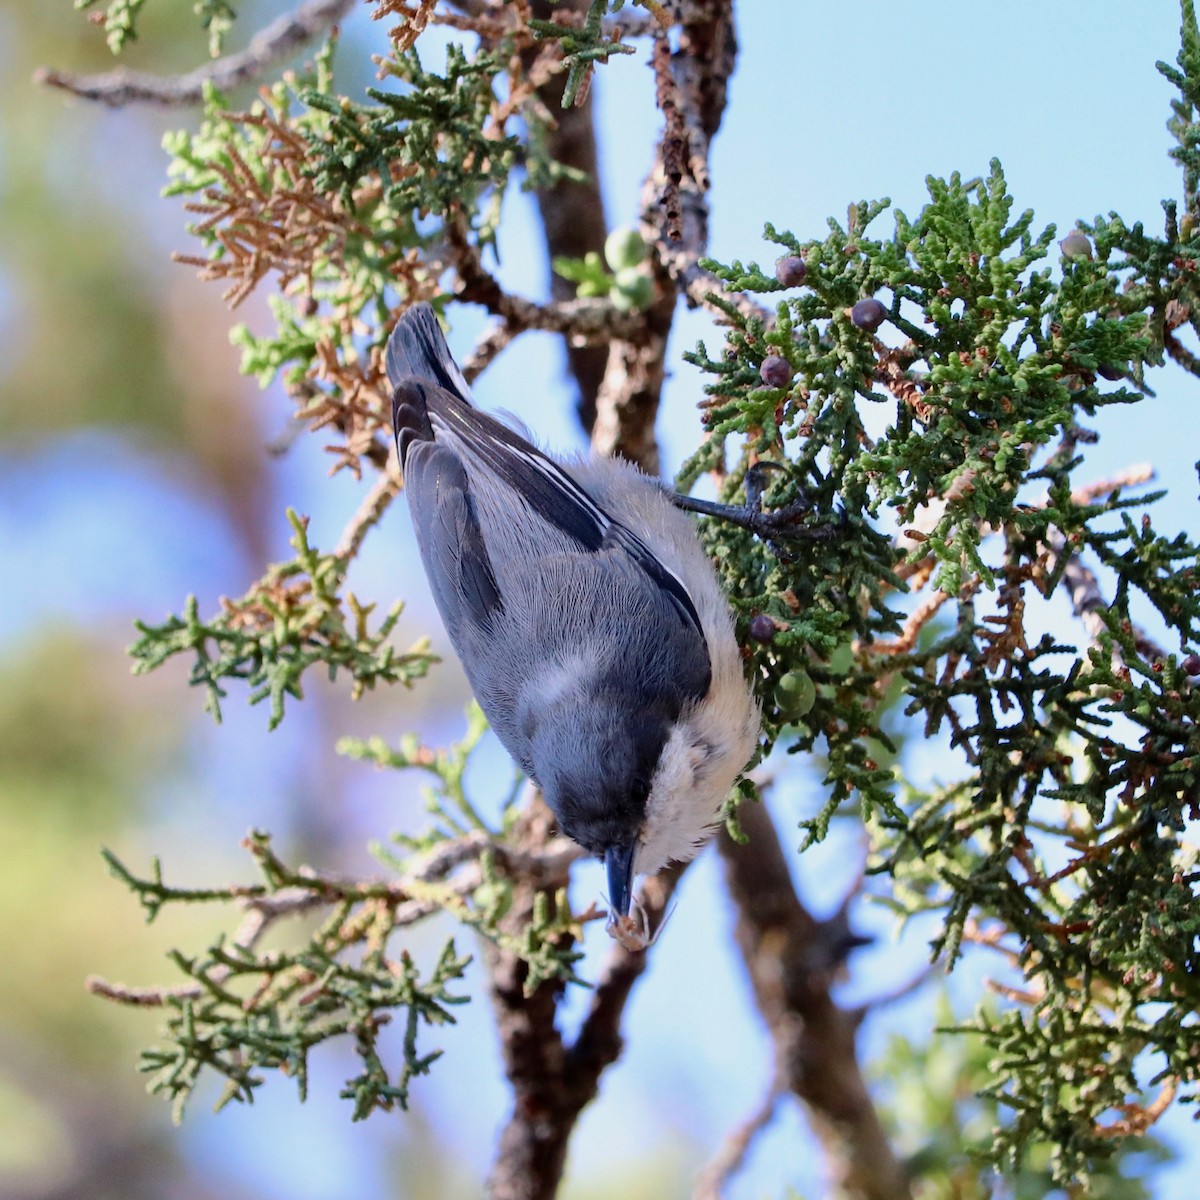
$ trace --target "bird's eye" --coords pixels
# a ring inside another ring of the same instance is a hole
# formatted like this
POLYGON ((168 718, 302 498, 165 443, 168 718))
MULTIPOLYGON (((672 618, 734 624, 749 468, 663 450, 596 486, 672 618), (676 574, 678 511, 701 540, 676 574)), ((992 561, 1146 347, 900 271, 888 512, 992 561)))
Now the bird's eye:
POLYGON ((648 781, 644 778, 639 776, 632 782, 630 790, 631 797, 638 805, 645 804, 650 790, 648 781))

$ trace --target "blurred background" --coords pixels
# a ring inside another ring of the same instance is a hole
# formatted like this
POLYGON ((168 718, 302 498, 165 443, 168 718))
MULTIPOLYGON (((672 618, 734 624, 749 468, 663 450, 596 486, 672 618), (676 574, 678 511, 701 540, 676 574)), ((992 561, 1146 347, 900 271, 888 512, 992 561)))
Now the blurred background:
MULTIPOLYGON (((318 438, 300 437, 285 455, 267 451, 288 428, 284 396, 240 377, 227 330, 238 319, 266 328, 265 295, 254 295, 236 316, 170 252, 192 252, 180 203, 164 201, 163 132, 192 122, 192 114, 100 109, 31 84, 36 65, 99 71, 112 66, 101 31, 64 0, 0 0, 0 992, 0 1195, 24 1200, 176 1197, 245 1200, 476 1196, 506 1104, 486 1003, 470 1005, 437 1038, 446 1058, 414 1088, 412 1111, 352 1126, 338 1091, 348 1068, 335 1051, 317 1055, 307 1104, 286 1079, 271 1079, 252 1108, 210 1113, 217 1089, 200 1093, 179 1130, 136 1073, 137 1050, 154 1040, 155 1015, 113 1007, 83 992, 88 973, 136 985, 172 981, 164 950, 203 943, 212 914, 171 912, 147 929, 130 895, 104 872, 102 845, 139 870, 158 852, 173 883, 216 884, 253 874, 237 843, 251 825, 273 830, 283 856, 338 871, 377 870, 367 842, 421 821, 413 785, 334 756, 339 735, 456 737, 469 691, 452 656, 414 690, 373 693, 352 705, 343 689, 312 680, 278 731, 267 733, 267 711, 231 691, 219 727, 203 711, 182 663, 133 679, 124 653, 138 618, 159 621, 196 592, 202 613, 247 589, 267 562, 288 558, 286 505, 311 515, 313 544, 330 549, 365 489, 344 473, 332 479, 318 438)), ((1177 53, 1177 5, 1085 0, 976 6, 930 0, 917 6, 861 0, 855 6, 742 4, 738 71, 713 160, 713 255, 771 261, 763 221, 815 237, 853 201, 888 194, 909 213, 923 204, 925 173, 978 175, 999 155, 1018 203, 1060 231, 1110 208, 1154 228, 1179 185, 1164 125, 1171 90, 1152 65, 1177 53)), ((726 1130, 755 1107, 770 1073, 769 1048, 729 942, 730 920, 711 853, 685 879, 680 907, 628 1012, 626 1054, 578 1129, 565 1196, 681 1197, 726 1130)), ((983 1118, 946 1100, 964 1077, 968 1050, 926 1051, 927 1032, 978 991, 979 973, 964 969, 947 995, 930 988, 873 1016, 862 1035, 904 1150, 936 1123, 983 1118)), ((1089 460, 1095 476, 1150 458, 1172 494, 1157 519, 1165 531, 1194 519, 1197 383, 1174 371, 1159 372, 1157 399, 1132 411, 1106 410, 1089 460)), ((612 224, 631 223, 658 126, 644 54, 613 60, 595 82, 607 211, 612 224)), ((510 409, 556 449, 582 445, 557 341, 531 334, 505 352, 477 389, 483 405, 510 409)), ((374 534, 350 582, 359 597, 410 602, 396 637, 404 645, 426 631, 446 650, 399 504, 374 534)), ((735 1197, 823 1195, 820 1156, 797 1109, 786 1104, 733 1187, 735 1197)), ((920 971, 930 930, 915 922, 900 939, 884 911, 861 906, 854 923, 877 941, 855 957, 846 1002, 888 993, 920 971)), ((669 356, 675 366, 660 424, 666 473, 693 447, 701 379, 680 357, 700 337, 720 343, 703 316, 681 314, 669 356)), ((189 2, 154 0, 127 63, 166 72, 194 68, 207 52, 189 2)), ((1178 1111, 1162 1124, 1164 1152, 1133 1157, 1123 1168, 1162 1200, 1194 1196, 1195 1127, 1178 1111)), ((545 297, 547 270, 531 200, 514 190, 506 201, 500 274, 517 291, 545 297)), ((849 825, 797 865, 802 895, 821 914, 835 908, 862 855, 849 825)), ((337 59, 342 91, 364 87, 386 32, 364 5, 345 26, 337 59)), ((799 764, 782 779, 775 805, 786 822, 817 807, 817 780, 799 764)), ((246 1, 230 43, 233 49, 289 4, 246 1)), ((483 321, 455 310, 451 344, 464 355, 483 321)), ((481 788, 509 769, 494 746, 478 765, 481 788)), ((590 865, 575 880, 583 904, 603 886, 590 865)), ((441 64, 438 31, 421 42, 430 65, 441 64)), ((441 946, 442 927, 419 936, 416 950, 441 946)), ((598 957, 606 939, 592 927, 589 951, 598 957)))

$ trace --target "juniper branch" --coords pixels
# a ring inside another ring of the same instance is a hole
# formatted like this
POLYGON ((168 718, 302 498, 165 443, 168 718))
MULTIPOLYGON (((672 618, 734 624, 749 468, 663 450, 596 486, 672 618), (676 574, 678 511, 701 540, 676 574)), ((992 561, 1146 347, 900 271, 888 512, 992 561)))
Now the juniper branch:
POLYGON ((906 1200, 912 1194, 907 1173, 888 1142, 861 1073, 856 1048, 857 1016, 839 1008, 830 995, 831 972, 812 965, 840 957, 822 944, 823 926, 808 913, 797 898, 781 845, 765 805, 746 805, 739 815, 748 840, 742 846, 723 835, 719 841, 728 887, 738 910, 735 937, 749 973, 758 1006, 768 1023, 786 1086, 807 1105, 815 1132, 825 1147, 828 1162, 842 1193, 857 1200, 906 1200))
MULTIPOLYGON (((618 1059, 623 1046, 620 1029, 628 997, 647 966, 649 953, 631 953, 614 943, 592 993, 592 1001, 573 1042, 566 1038, 556 1022, 559 988, 553 981, 532 981, 522 960, 498 947, 485 947, 490 989, 508 1079, 514 1091, 513 1109, 500 1134, 486 1193, 491 1200, 553 1200, 564 1168, 569 1140, 581 1113, 597 1094, 602 1073, 618 1059)), ((682 868, 667 871, 645 882, 641 897, 654 923, 662 919, 682 868)), ((548 812, 539 804, 521 816, 521 841, 533 845, 546 836, 548 812)), ((506 918, 517 927, 528 917, 536 898, 526 887, 518 887, 519 902, 506 918)))
MULTIPOLYGON (((537 95, 545 114, 535 114, 537 136, 543 139, 545 156, 569 169, 557 179, 544 181, 534 189, 550 264, 557 258, 582 258, 589 252, 601 252, 607 232, 596 144, 591 94, 574 106, 563 105, 567 76, 559 73, 537 89, 537 95)), ((576 407, 585 430, 590 435, 595 419, 596 397, 605 374, 607 354, 602 344, 580 345, 565 336, 568 364, 580 391, 576 407)), ((563 22, 575 17, 582 23, 585 0, 553 5, 547 0, 536 0, 532 10, 539 19, 563 22)), ((551 270, 551 297, 557 302, 569 301, 575 294, 570 282, 551 270)), ((529 60, 536 51, 532 47, 523 53, 529 60)))
POLYGON ((579 299, 540 304, 509 293, 484 266, 477 246, 473 245, 459 222, 452 222, 447 229, 449 253, 459 276, 457 295, 461 301, 479 304, 504 320, 514 334, 533 329, 565 334, 575 344, 600 344, 617 337, 636 338, 642 333, 642 322, 639 314, 621 311, 606 299, 579 299))

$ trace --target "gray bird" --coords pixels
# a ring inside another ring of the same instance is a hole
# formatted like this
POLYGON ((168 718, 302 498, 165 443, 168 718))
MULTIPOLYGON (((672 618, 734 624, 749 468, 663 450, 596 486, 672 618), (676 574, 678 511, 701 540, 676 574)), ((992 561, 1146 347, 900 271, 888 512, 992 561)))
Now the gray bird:
POLYGON ((760 712, 744 676, 730 609, 692 523, 665 488, 630 464, 615 458, 552 459, 511 428, 476 408, 431 307, 421 303, 404 312, 387 343, 386 366, 393 389, 393 424, 417 543, 437 606, 480 705, 502 744, 540 789, 562 832, 607 864, 611 933, 638 932, 629 915, 634 877, 692 857, 714 831, 720 807, 756 747, 760 712))

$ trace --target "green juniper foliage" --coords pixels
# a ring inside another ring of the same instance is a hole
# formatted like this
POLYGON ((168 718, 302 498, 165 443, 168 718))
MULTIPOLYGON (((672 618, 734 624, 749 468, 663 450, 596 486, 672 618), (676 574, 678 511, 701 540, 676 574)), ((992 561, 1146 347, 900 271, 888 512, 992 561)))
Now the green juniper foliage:
POLYGON ((645 309, 653 299, 653 288, 646 261, 644 240, 636 230, 618 228, 606 240, 603 259, 598 252, 589 252, 579 260, 557 255, 551 264, 556 274, 576 284, 576 293, 579 298, 608 296, 616 309, 624 311, 645 309))
POLYGON ((196 0, 194 10, 202 25, 209 33, 208 50, 212 57, 218 57, 223 51, 225 35, 230 31, 237 14, 232 5, 225 0, 196 0))
MULTIPOLYGON (((993 1078, 990 1049, 978 1038, 943 1036, 942 1030, 954 1023, 953 1006, 945 993, 934 1004, 934 1018, 938 1028, 926 1039, 915 1039, 893 1032, 883 1053, 871 1062, 872 1082, 884 1097, 889 1131, 913 1178, 919 1179, 922 1200, 988 1200, 998 1192, 990 1163, 995 1129, 1006 1119, 1003 1105, 987 1090, 993 1078)), ((1005 1171, 1003 1194, 1015 1200, 1042 1200, 1057 1193, 1054 1147, 1048 1142, 1030 1142, 1024 1145, 1021 1164, 1005 1171)), ((1090 1200, 1153 1200, 1153 1182, 1132 1163, 1117 1154, 1093 1163, 1086 1192, 1090 1200)), ((1153 1135, 1137 1140, 1138 1165, 1167 1161, 1173 1156, 1153 1135)), ((997 1019, 994 1002, 987 1010, 989 1019, 997 1019)))
POLYGON ((617 0, 611 5, 605 0, 592 0, 581 29, 551 21, 532 19, 528 25, 540 39, 553 39, 560 44, 564 52, 563 63, 569 68, 563 95, 563 107, 570 107, 576 103, 595 64, 607 62, 613 53, 630 54, 635 52, 634 47, 619 40, 613 40, 605 36, 602 29, 602 20, 611 9, 615 11, 622 7, 622 0, 617 0))
MULTIPOLYGON (((494 98, 491 85, 501 66, 494 56, 482 53, 470 59, 459 45, 449 46, 444 77, 424 70, 415 49, 388 61, 385 73, 409 85, 402 93, 367 88, 374 105, 357 104, 311 88, 300 95, 304 103, 329 113, 328 129, 311 138, 314 186, 323 194, 337 193, 353 209, 356 191, 367 178, 386 180, 382 201, 393 212, 421 216, 461 212, 472 215, 485 188, 503 187, 519 146, 515 137, 496 139, 487 137, 488 119, 494 98)), ((494 236, 494 224, 487 225, 487 238, 494 236)))
MULTIPOLYGON (((1128 236, 1115 218, 1094 227, 1096 258, 1063 258, 1061 282, 1043 267, 1055 231, 1031 235, 1032 213, 1015 219, 998 163, 985 181, 929 180, 930 204, 913 220, 898 212, 890 240, 868 236, 885 205, 860 205, 820 243, 767 229, 767 237, 808 262, 805 290, 779 305, 773 331, 730 306, 729 354, 714 362, 702 345, 693 360, 715 376, 705 408, 711 438, 684 469, 685 482, 724 457, 726 439, 739 434, 742 465, 757 454, 792 464, 778 501, 802 487, 819 513, 840 502, 850 514, 836 541, 816 541, 792 562, 714 528, 709 532, 739 611, 770 613, 782 630, 758 656, 767 682, 801 668, 815 682, 815 701, 800 723, 767 711, 768 735, 826 756, 827 803, 809 824, 809 840, 823 837, 834 814, 853 798, 874 832, 873 871, 893 876, 898 911, 941 910, 946 921, 933 950, 953 966, 967 926, 1002 930, 1018 961, 1028 1004, 980 1014, 963 1028, 981 1036, 994 1053, 994 1092, 1013 1112, 993 1143, 996 1156, 1014 1166, 1031 1139, 1053 1143, 1058 1177, 1076 1177, 1113 1145, 1096 1118, 1163 1080, 1198 1082, 1197 852, 1182 837, 1200 798, 1200 698, 1173 656, 1149 647, 1130 617, 1134 597, 1150 602, 1183 651, 1197 639, 1199 549, 1187 535, 1162 536, 1129 516, 1157 498, 1128 499, 1117 485, 1094 497, 1081 488, 1083 421, 1107 404, 1136 402, 1143 371, 1160 357, 1167 318, 1147 307, 1177 299, 1178 289, 1137 287, 1167 244, 1172 261, 1188 254, 1169 209, 1165 244, 1128 236), (926 739, 948 731, 968 773, 937 792, 895 788, 894 771, 877 766, 870 743, 889 747, 879 696, 897 672, 904 678, 905 716, 920 716, 926 739), (1099 629, 1084 659, 1047 636, 1031 647, 1024 636, 1024 606, 1061 588, 1084 553, 1117 573, 1115 602, 1095 609, 1099 629), (895 637, 904 614, 894 590, 903 569, 928 575, 955 612, 912 646, 895 637), (888 348, 851 319, 856 301, 886 295, 887 319, 903 338, 888 348), (768 353, 785 356, 795 381, 789 389, 763 387, 757 368, 768 353), (890 508, 901 530, 926 522, 893 550, 870 523, 890 508), (890 402, 895 420, 879 438, 868 437, 863 413, 890 402), (1099 368, 1116 367, 1129 385, 1106 385, 1099 368)), ((706 264, 733 289, 767 293, 780 287, 757 266, 706 264)))
MULTIPOLYGON (((131 1004, 153 1003, 166 1009, 162 1041, 143 1053, 141 1067, 150 1077, 150 1090, 171 1100, 177 1121, 205 1070, 227 1080, 218 1107, 235 1100, 250 1102, 267 1069, 294 1077, 302 1100, 306 1096, 310 1049, 332 1038, 351 1037, 362 1069, 340 1094, 353 1102, 353 1117, 361 1120, 377 1109, 406 1108, 411 1079, 426 1072, 442 1051, 423 1049, 425 1028, 454 1023, 452 1008, 470 999, 454 989, 470 963, 449 940, 424 972, 405 947, 392 945, 402 929, 441 911, 521 957, 528 967, 524 988, 530 993, 547 980, 574 980, 581 929, 562 892, 538 895, 530 918, 514 933, 499 928, 514 902, 509 873, 502 869, 505 828, 488 828, 465 793, 463 780, 472 755, 487 727, 479 707, 472 705, 466 737, 450 750, 431 750, 409 735, 393 750, 377 739, 342 741, 340 752, 388 769, 421 771, 431 782, 424 795, 431 822, 424 835, 393 837, 401 853, 379 850, 381 859, 396 869, 394 880, 362 882, 324 876, 283 863, 265 832, 252 831, 243 844, 255 862, 260 882, 204 889, 167 885, 157 857, 147 878, 138 876, 109 851, 104 853, 109 870, 136 895, 149 923, 171 904, 238 905, 245 913, 233 936, 220 935, 201 954, 170 953, 171 962, 191 983, 153 996, 94 982, 94 991, 131 1004), (403 1025, 400 1068, 384 1063, 396 1050, 394 1037, 379 1045, 398 1008, 403 1025), (316 914, 320 922, 287 939, 274 927, 280 919, 302 920, 316 914)), ((511 819, 515 788, 503 809, 511 819)))
POLYGON ((450 940, 424 977, 406 950, 391 958, 383 953, 389 936, 402 916, 400 895, 384 884, 339 884, 289 870, 273 853, 268 835, 255 831, 245 841, 265 882, 244 887, 221 889, 177 889, 164 885, 157 859, 150 879, 137 878, 111 853, 105 854, 110 870, 138 896, 150 921, 167 903, 244 902, 250 915, 241 937, 219 938, 200 956, 171 952, 172 963, 193 983, 167 995, 166 1045, 144 1051, 141 1067, 150 1077, 150 1091, 170 1099, 177 1121, 202 1072, 209 1069, 227 1080, 218 1108, 233 1100, 249 1101, 263 1081, 261 1071, 273 1068, 295 1078, 302 1100, 307 1092, 308 1052, 331 1037, 352 1036, 363 1069, 340 1093, 352 1101, 355 1120, 375 1110, 406 1106, 410 1079, 426 1072, 441 1052, 419 1053, 417 1045, 421 1027, 453 1023, 452 1007, 468 1000, 450 989, 461 978, 470 959, 459 956, 450 940), (303 913, 321 907, 328 913, 298 948, 255 953, 256 915, 265 911, 303 913), (405 1010, 400 1072, 383 1064, 376 1044, 394 1009, 405 1010))
POLYGON ((402 653, 389 640, 404 605, 396 601, 374 631, 368 626, 375 604, 362 605, 349 591, 342 597, 341 588, 349 562, 348 557, 320 554, 307 543, 307 522, 289 509, 296 559, 273 567, 239 602, 226 601, 220 613, 208 621, 200 620, 196 598, 189 596, 183 617, 172 616, 161 625, 137 624, 142 636, 130 648, 137 674, 153 670, 177 654, 194 655, 190 683, 206 688, 205 708, 219 721, 224 680, 245 679, 251 687, 250 704, 269 699, 271 729, 283 720, 285 697, 303 698, 302 677, 309 667, 322 663, 333 680, 341 670, 349 673, 355 698, 378 682, 411 684, 425 675, 434 659, 424 638, 402 653))
MULTIPOLYGON (((137 36, 137 16, 146 0, 110 0, 104 11, 104 25, 107 42, 110 49, 114 54, 119 53, 129 41, 135 40, 137 36)), ((80 10, 94 7, 97 0, 74 0, 75 8, 80 10)))
MULTIPOLYGON (((697 449, 677 479, 682 489, 715 470, 734 499, 756 460, 774 461, 765 507, 807 502, 799 539, 764 543, 725 523, 704 522, 704 536, 726 584, 764 711, 764 751, 811 754, 824 770, 825 803, 806 824, 807 843, 824 837, 835 815, 855 814, 870 832, 876 893, 901 915, 941 914, 932 953, 950 968, 968 950, 995 957, 1003 997, 955 1027, 985 1054, 995 1128, 985 1151, 1011 1172, 1029 1145, 1052 1146, 1051 1178, 1076 1181, 1121 1146, 1113 1122, 1139 1133, 1153 1092, 1194 1102, 1200 1080, 1198 852, 1187 837, 1200 813, 1198 544, 1186 534, 1156 531, 1138 479, 1097 482, 1085 463, 1091 422, 1107 405, 1144 403, 1151 371, 1170 359, 1200 377, 1185 330, 1199 334, 1200 33, 1187 0, 1178 67, 1158 66, 1179 91, 1170 123, 1184 185, 1157 235, 1110 212, 1062 239, 1016 207, 998 162, 984 178, 928 179, 929 203, 914 216, 859 202, 820 239, 767 227, 766 239, 807 264, 802 286, 787 288, 758 264, 702 262, 728 326, 723 347, 685 356, 708 375, 697 449), (904 733, 938 740, 956 754, 960 773, 935 788, 902 777, 904 733), (1026 610, 1058 594, 1076 611, 1085 647, 1026 639, 1026 610), (1167 640, 1159 648, 1138 626, 1150 613, 1167 640)), ((513 23, 487 50, 453 46, 439 75, 408 49, 382 62, 388 84, 359 100, 337 94, 326 52, 311 77, 284 79, 244 114, 211 91, 199 130, 167 138, 173 192, 190 198, 202 274, 227 281, 235 303, 266 278, 279 284, 271 333, 235 332, 247 374, 284 382, 302 422, 332 438, 336 466, 386 465, 387 399, 379 355, 398 308, 454 290, 446 277, 492 245, 508 183, 564 176, 547 158, 544 113, 516 121, 501 101, 525 87, 520 51, 557 44, 571 103, 596 64, 627 48, 603 34, 602 19, 617 7, 595 0, 582 25, 513 23)), ((248 1099, 267 1068, 303 1077, 307 1051, 326 1037, 352 1036, 364 1070, 348 1087, 356 1115, 397 1102, 433 1058, 415 1045, 423 1025, 448 1022, 463 964, 452 944, 423 975, 401 947, 407 924, 441 910, 527 961, 529 985, 573 979, 579 927, 560 890, 541 891, 523 930, 512 932, 514 806, 490 829, 464 791, 462 771, 483 727, 477 713, 463 746, 435 753, 411 741, 346 743, 345 752, 381 767, 429 773, 432 825, 385 856, 396 882, 340 884, 281 862, 261 835, 249 842, 264 882, 196 893, 111 865, 153 916, 166 903, 231 903, 327 915, 299 950, 261 947, 256 935, 174 958, 192 984, 169 1000, 165 1044, 146 1059, 157 1088, 180 1103, 206 1066, 229 1078, 231 1097, 248 1099), (385 1068, 375 1034, 394 1007, 407 1014, 401 1066, 385 1068)), ((139 630, 137 670, 185 654, 215 716, 229 680, 247 679, 251 701, 270 698, 274 725, 311 665, 349 673, 355 689, 420 678, 432 662, 423 644, 401 654, 389 644, 398 608, 371 627, 371 607, 340 593, 349 557, 318 554, 294 517, 296 557, 209 621, 195 611, 139 630)), ((617 309, 620 274, 638 262, 560 260, 556 269, 617 309)), ((107 16, 131 23, 138 4, 111 4, 107 16)), ((213 30, 226 6, 205 6, 213 30)))
MULTIPOLYGON (((124 49, 127 43, 138 38, 138 18, 146 0, 110 0, 104 8, 104 27, 109 48, 115 55, 124 49)), ((235 9, 225 0, 194 0, 193 9, 202 26, 209 34, 208 47, 210 55, 216 57, 222 53, 225 35, 229 32, 236 17, 235 9)), ((74 8, 81 10, 95 7, 98 0, 74 0, 74 8)))

